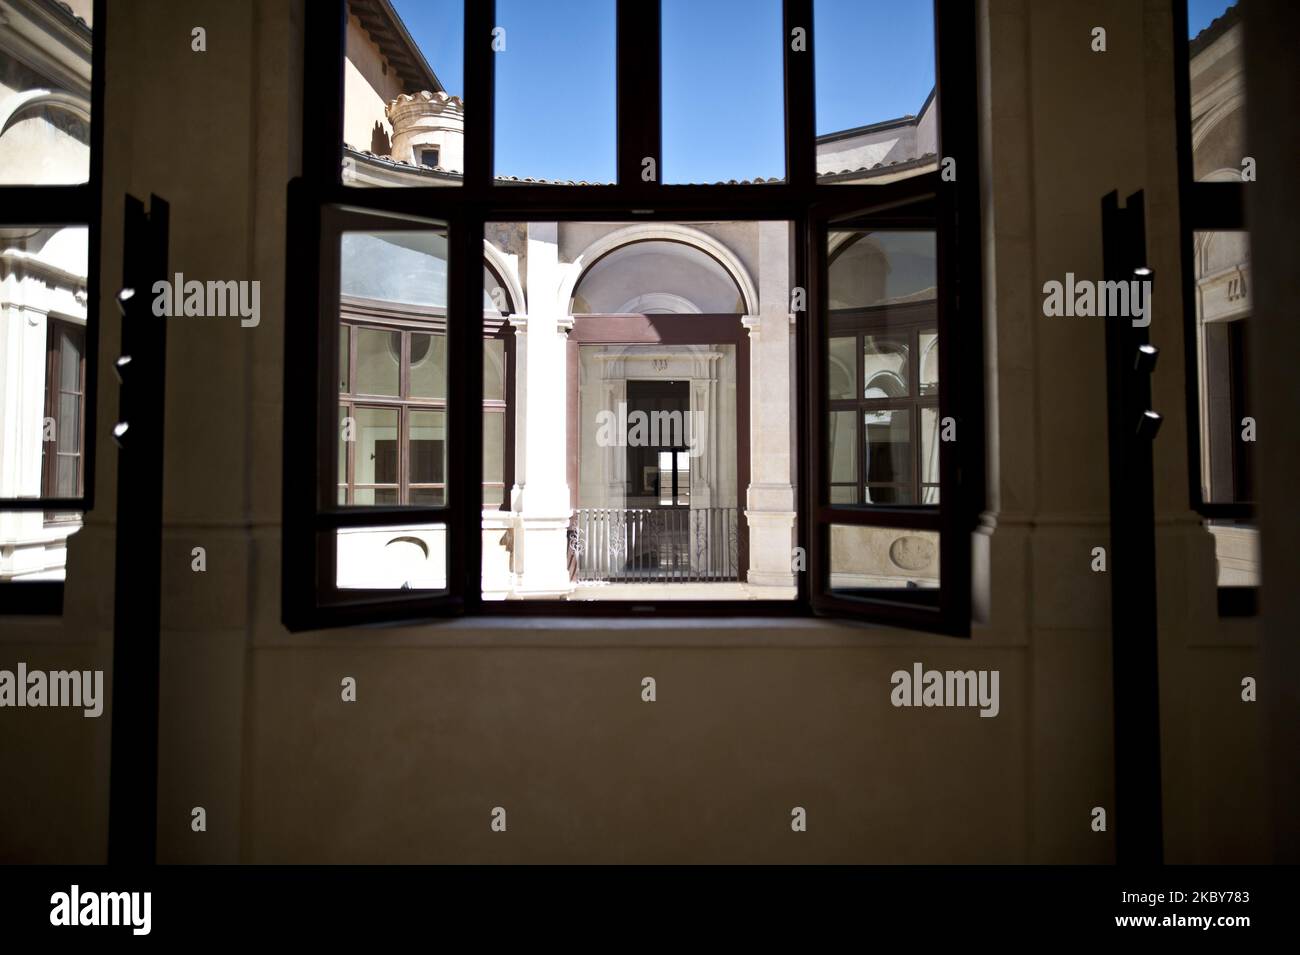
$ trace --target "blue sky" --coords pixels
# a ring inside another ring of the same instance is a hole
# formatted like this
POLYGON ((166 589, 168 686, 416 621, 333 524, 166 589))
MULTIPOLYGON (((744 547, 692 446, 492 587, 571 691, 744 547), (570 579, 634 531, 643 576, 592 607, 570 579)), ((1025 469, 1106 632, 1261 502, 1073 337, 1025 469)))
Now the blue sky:
MULTIPOLYGON (((700 182, 784 175, 781 0, 662 0, 663 182, 700 182)), ((615 0, 497 0, 497 20, 506 30, 506 51, 497 55, 496 172, 503 175, 612 182, 615 174, 615 0)), ((819 134, 917 113, 934 83, 932 7, 922 0, 815 0, 817 110, 816 127, 819 134)), ((393 0, 395 7, 449 93, 463 92, 462 0, 393 0)))
POLYGON ((1234 5, 1233 0, 1188 0, 1188 16, 1189 38, 1193 38, 1229 7, 1234 5))

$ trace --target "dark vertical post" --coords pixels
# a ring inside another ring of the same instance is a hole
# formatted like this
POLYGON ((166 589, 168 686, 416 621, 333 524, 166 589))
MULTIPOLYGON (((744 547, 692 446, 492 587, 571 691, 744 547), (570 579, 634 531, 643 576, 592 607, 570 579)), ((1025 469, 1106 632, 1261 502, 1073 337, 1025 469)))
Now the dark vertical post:
MULTIPOLYGON (((1128 317, 1107 317, 1106 328, 1110 510, 1110 536, 1107 569, 1111 579, 1116 803, 1114 809, 1117 863, 1155 866, 1163 861, 1153 464, 1153 441, 1161 420, 1151 408, 1150 376, 1157 358, 1146 327, 1135 327, 1128 317)), ((1122 210, 1114 191, 1102 199, 1104 272, 1107 280, 1127 283, 1153 280, 1146 267, 1143 193, 1132 194, 1122 210)))
POLYGON ((139 199, 126 197, 123 288, 133 291, 129 298, 117 296, 122 308, 121 356, 114 362, 121 382, 118 420, 112 429, 119 448, 117 486, 116 555, 108 860, 112 864, 153 864, 156 859, 158 733, 164 413, 165 390, 166 320, 152 315, 151 292, 154 282, 167 277, 168 203, 153 195, 148 215, 139 199))
POLYGON ((651 189, 663 179, 661 140, 661 33, 660 4, 651 0, 617 0, 617 182, 622 187, 651 189), (643 162, 647 157, 654 160, 655 178, 650 183, 643 179, 643 162))
POLYGON ((813 0, 783 0, 783 32, 786 147, 786 181, 800 188, 810 188, 815 182, 815 102, 813 44, 813 0))
MULTIPOLYGON (((497 26, 494 0, 466 0, 464 19, 464 100, 465 107, 464 130, 464 188, 476 191, 485 189, 493 183, 494 167, 495 53, 493 48, 494 30, 497 26)), ((516 309, 524 310, 524 303, 513 303, 516 309)))

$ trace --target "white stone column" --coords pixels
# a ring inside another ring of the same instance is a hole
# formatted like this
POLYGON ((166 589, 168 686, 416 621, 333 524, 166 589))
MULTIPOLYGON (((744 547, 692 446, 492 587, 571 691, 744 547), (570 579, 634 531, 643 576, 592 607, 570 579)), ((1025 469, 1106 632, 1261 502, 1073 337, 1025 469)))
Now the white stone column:
POLYGON ((747 580, 751 586, 794 588, 796 583, 792 565, 792 549, 795 544, 795 503, 793 477, 795 417, 792 410, 793 317, 789 310, 790 254, 788 224, 781 222, 759 223, 759 313, 741 319, 750 334, 750 476, 745 513, 749 529, 749 566, 747 580))
POLYGON ((514 502, 520 513, 520 532, 516 537, 516 567, 520 574, 515 597, 548 597, 570 593, 574 588, 568 573, 568 528, 571 515, 570 492, 567 482, 567 333, 573 323, 572 317, 563 313, 557 300, 562 270, 558 258, 558 226, 553 222, 528 224, 527 255, 527 315, 513 319, 516 328, 526 330, 526 354, 519 393, 522 412, 522 454, 517 456, 517 491, 514 502))

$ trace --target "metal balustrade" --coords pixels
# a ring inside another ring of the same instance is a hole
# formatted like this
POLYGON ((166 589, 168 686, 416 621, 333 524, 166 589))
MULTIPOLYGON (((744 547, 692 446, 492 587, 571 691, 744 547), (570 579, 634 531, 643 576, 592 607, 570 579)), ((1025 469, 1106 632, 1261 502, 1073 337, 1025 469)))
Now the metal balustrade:
POLYGON ((698 508, 673 507, 669 508, 578 508, 570 528, 570 546, 578 582, 616 581, 621 582, 705 582, 738 580, 738 507, 698 508))

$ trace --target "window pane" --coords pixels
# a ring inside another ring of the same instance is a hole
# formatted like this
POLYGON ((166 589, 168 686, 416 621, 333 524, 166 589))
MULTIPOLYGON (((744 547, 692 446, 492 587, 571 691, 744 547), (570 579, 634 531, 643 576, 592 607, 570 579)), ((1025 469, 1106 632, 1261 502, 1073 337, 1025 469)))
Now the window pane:
POLYGON ((446 466, 445 414, 440 411, 413 411, 409 412, 409 481, 412 485, 421 484, 445 484, 446 466))
POLYGON ((82 0, 69 4, 24 3, 6 4, 0 48, 0 116, 0 185, 40 185, 85 183, 89 175, 92 3, 82 0))
POLYGON ((940 582, 940 536, 936 531, 836 524, 830 526, 830 588, 834 591, 850 592, 856 590, 879 588, 937 588, 940 582))
POLYGON ((58 415, 56 419, 56 445, 59 452, 79 453, 81 448, 81 432, 80 425, 81 399, 79 395, 63 393, 58 396, 58 415))
POLYGON ((922 395, 934 395, 938 393, 939 375, 939 354, 937 333, 933 331, 921 331, 919 335, 918 351, 919 361, 920 390, 922 395))
MULTIPOLYGON (((1199 364, 1201 476, 1203 500, 1216 504, 1250 504, 1256 499, 1255 411, 1251 399, 1249 342, 1252 325, 1250 238, 1247 232, 1198 232, 1194 234, 1194 272, 1196 283, 1196 348, 1199 364)), ((1252 521, 1214 521, 1209 528, 1215 538, 1220 586, 1253 586, 1259 583, 1258 532, 1252 521)))
POLYGON ((447 249, 445 229, 432 229, 412 232, 345 232, 341 239, 341 292, 345 298, 356 298, 441 309, 446 307, 447 249))
POLYGON ((401 336, 400 332, 368 328, 357 328, 355 332, 357 340, 357 394, 383 395, 397 397, 399 393, 401 336))
POLYGON ((857 364, 855 352, 857 340, 856 336, 841 336, 829 338, 828 397, 832 399, 852 399, 857 397, 856 379, 857 375, 857 364))
POLYGON ((834 230, 829 235, 830 266, 829 271, 829 296, 832 310, 914 304, 934 300, 936 293, 936 258, 934 233, 929 231, 872 231, 834 230))
POLYGON ((779 179, 785 178, 785 151, 783 65, 784 36, 781 0, 662 0, 662 181, 666 183, 710 183, 734 180, 779 179))
POLYGON ((464 105, 462 101, 463 3, 459 0, 367 0, 349 0, 344 73, 343 182, 363 186, 458 186, 463 180, 464 105))
POLYGON ((835 229, 828 234, 829 273, 827 358, 831 373, 828 500, 834 504, 935 505, 939 502, 937 426, 938 356, 935 241, 933 231, 878 231, 835 229), (843 385, 852 383, 845 370, 860 363, 862 381, 859 393, 846 393, 843 385))
POLYGON ((909 337, 904 334, 866 335, 864 339, 864 370, 865 386, 863 398, 888 398, 907 397, 910 391, 909 372, 909 337))
POLYGON ((883 183, 936 170, 938 165, 938 100, 936 96, 933 4, 922 0, 900 3, 895 0, 814 0, 817 173, 822 182, 883 183))
POLYGON ((349 410, 346 405, 340 405, 338 411, 339 424, 338 459, 338 466, 337 483, 341 486, 339 504, 346 504, 347 464, 347 449, 350 442, 343 439, 348 422, 349 410))
POLYGON ((922 504, 933 505, 939 503, 939 489, 938 484, 940 479, 939 460, 939 417, 937 408, 927 407, 921 409, 922 481, 922 504))
POLYGON ((534 0, 496 0, 496 21, 505 32, 498 40, 505 45, 495 53, 495 146, 494 169, 498 180, 536 180, 563 182, 614 183, 616 176, 616 5, 615 0, 568 0, 562 5, 539 3, 534 0))
POLYGON ((1235 0, 1188 0, 1191 125, 1194 178, 1203 181, 1240 181, 1247 151, 1245 145, 1245 119, 1246 99, 1240 6, 1235 0))
POLYGON ((336 560, 336 587, 341 589, 427 590, 438 591, 446 590, 446 567, 447 551, 446 528, 444 524, 422 524, 418 525, 396 525, 374 528, 345 528, 334 531, 336 560))
POLYGON ((410 336, 410 397, 442 400, 446 399, 447 366, 446 347, 446 336, 440 333, 430 334, 414 332, 410 336))
POLYGON ((501 484, 504 480, 504 438, 505 412, 485 411, 483 415, 484 437, 483 453, 484 451, 483 482, 491 484, 501 484))
POLYGON ((855 425, 857 417, 855 411, 837 411, 830 413, 828 422, 829 462, 830 479, 833 484, 849 484, 856 487, 858 480, 856 458, 857 433, 855 425))
MULTIPOLYGON (((391 485, 394 489, 398 483, 398 409, 357 407, 354 414, 356 420, 354 458, 354 483, 360 485, 391 485)), ((357 489, 357 503, 369 503, 361 500, 362 491, 357 489)), ((395 499, 387 503, 396 503, 395 499)))
MULTIPOLYGON (((84 411, 83 377, 86 324, 89 317, 86 274, 88 230, 84 227, 0 226, 0 498, 79 497, 83 494, 80 457, 84 442, 82 419, 84 411)), ((78 528, 80 515, 71 512, 49 518, 69 523, 57 533, 45 530, 46 514, 33 511, 0 515, 0 578, 62 579, 65 554, 63 539, 78 528)))
POLYGON ((906 410, 893 409, 867 412, 865 416, 867 503, 884 504, 909 504, 914 502, 912 482, 912 462, 913 450, 911 442, 910 415, 906 410))
POLYGON ((505 400, 505 341, 500 339, 485 339, 484 344, 484 369, 483 373, 484 389, 484 398, 491 400, 505 400))

